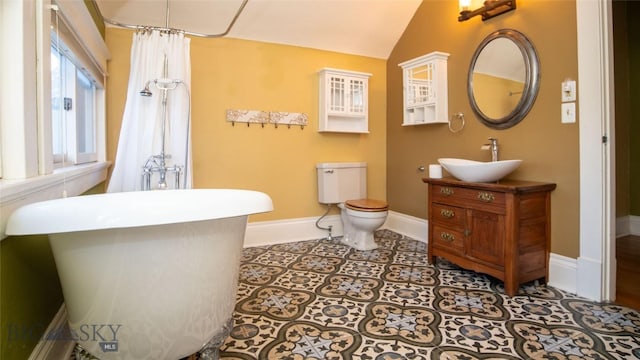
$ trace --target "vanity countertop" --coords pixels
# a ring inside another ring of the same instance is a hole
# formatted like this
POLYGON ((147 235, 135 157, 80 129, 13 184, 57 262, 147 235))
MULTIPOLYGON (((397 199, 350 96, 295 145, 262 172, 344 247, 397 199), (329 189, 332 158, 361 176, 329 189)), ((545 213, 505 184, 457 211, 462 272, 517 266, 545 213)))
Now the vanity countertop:
POLYGON ((514 180, 504 179, 497 182, 485 183, 462 181, 452 177, 434 178, 425 177, 421 180, 426 183, 444 186, 463 186, 467 188, 490 191, 517 193, 523 193, 535 191, 544 191, 553 190, 557 187, 555 183, 519 180, 514 180))

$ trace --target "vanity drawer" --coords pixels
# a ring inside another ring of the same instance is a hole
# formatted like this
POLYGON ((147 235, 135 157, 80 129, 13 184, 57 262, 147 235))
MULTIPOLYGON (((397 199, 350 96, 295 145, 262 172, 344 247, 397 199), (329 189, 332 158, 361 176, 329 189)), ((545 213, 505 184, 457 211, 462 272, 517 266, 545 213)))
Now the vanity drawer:
POLYGON ((432 212, 431 219, 434 221, 440 222, 447 225, 460 226, 464 226, 465 220, 465 209, 448 205, 435 203, 432 206, 432 212))
POLYGON ((449 252, 456 253, 462 255, 464 254, 464 235, 462 231, 458 231, 453 229, 441 226, 434 224, 431 229, 432 233, 431 239, 429 239, 433 241, 433 246, 447 250, 449 252))
POLYGON ((502 192, 464 188, 454 186, 432 185, 433 194, 431 194, 433 202, 444 204, 462 206, 462 207, 492 211, 498 213, 505 213, 505 194, 502 192))

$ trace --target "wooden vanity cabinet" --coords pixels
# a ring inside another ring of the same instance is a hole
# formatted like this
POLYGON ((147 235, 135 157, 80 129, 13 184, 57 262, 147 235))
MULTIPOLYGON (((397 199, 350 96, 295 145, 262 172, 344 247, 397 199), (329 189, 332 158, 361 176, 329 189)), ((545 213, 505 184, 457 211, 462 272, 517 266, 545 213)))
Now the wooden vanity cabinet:
POLYGON ((519 181, 501 181, 497 183, 471 183, 449 178, 437 179, 424 177, 423 181, 428 184, 428 260, 432 265, 437 257, 442 257, 464 268, 487 274, 503 281, 506 295, 516 296, 520 284, 542 278, 547 282, 550 245, 550 193, 557 185, 550 183, 519 181))

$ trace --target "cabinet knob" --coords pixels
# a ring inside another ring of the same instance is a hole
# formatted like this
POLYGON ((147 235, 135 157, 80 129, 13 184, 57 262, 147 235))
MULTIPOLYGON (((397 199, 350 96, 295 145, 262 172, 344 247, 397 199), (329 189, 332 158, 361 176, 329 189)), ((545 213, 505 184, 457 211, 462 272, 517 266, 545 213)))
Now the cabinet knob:
POLYGON ((487 192, 479 192, 477 196, 478 199, 485 202, 491 202, 494 200, 494 196, 493 193, 487 192))
POLYGON ((455 216, 455 212, 453 210, 447 209, 441 209, 440 212, 441 216, 449 219, 454 217, 455 216))

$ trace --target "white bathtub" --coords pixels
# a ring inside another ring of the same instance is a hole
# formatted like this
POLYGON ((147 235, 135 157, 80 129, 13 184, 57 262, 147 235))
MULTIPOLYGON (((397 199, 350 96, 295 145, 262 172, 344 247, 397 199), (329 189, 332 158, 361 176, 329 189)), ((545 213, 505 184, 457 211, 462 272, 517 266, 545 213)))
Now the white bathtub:
POLYGON ((7 235, 48 234, 62 286, 72 334, 82 348, 100 359, 178 359, 199 351, 209 343, 215 347, 227 336, 235 302, 239 265, 248 215, 272 210, 272 200, 264 193, 242 190, 206 189, 114 193, 67 198, 28 205, 17 210, 9 218, 6 230, 7 235))

